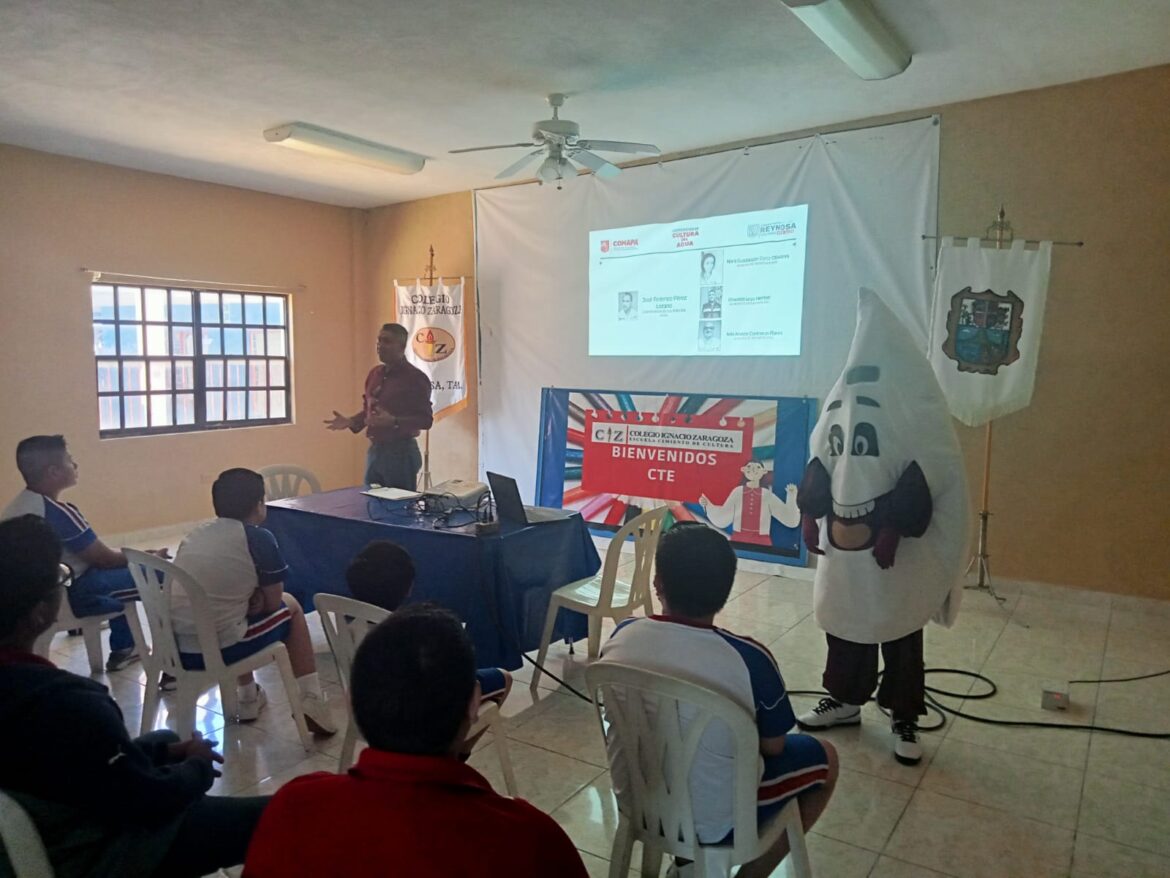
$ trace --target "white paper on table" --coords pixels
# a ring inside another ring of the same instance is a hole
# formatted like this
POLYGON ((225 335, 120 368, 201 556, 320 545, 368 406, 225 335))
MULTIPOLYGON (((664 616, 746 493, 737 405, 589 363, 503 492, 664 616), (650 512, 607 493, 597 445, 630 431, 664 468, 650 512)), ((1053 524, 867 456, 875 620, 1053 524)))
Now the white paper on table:
POLYGON ((362 494, 380 499, 389 500, 407 500, 416 498, 421 496, 419 492, 391 487, 376 487, 361 492, 362 494))

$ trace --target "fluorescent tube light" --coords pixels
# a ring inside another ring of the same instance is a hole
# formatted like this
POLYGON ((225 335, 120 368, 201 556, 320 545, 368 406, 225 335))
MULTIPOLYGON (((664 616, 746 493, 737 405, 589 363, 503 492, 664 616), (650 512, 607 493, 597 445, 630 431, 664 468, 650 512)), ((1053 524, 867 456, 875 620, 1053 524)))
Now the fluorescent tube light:
POLYGON ((311 125, 296 122, 264 130, 263 134, 267 141, 318 156, 362 164, 401 174, 413 174, 423 170, 425 157, 387 146, 311 125))
POLYGON ((783 0, 784 4, 832 51, 861 78, 869 80, 885 79, 902 72, 910 63, 911 55, 900 39, 879 17, 868 0, 783 0))

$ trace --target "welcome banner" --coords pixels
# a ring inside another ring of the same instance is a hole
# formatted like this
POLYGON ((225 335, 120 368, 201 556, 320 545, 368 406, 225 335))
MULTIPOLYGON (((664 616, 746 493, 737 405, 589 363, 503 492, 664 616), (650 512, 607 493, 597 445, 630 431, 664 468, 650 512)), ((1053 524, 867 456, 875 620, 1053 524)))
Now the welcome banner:
POLYGON ((542 392, 541 437, 537 478, 537 500, 541 505, 576 509, 596 529, 612 532, 645 509, 669 506, 668 523, 684 520, 706 522, 725 532, 740 556, 764 560, 806 563, 794 495, 808 457, 808 439, 815 417, 815 403, 807 399, 545 388, 542 392))
POLYGON ((457 283, 447 284, 440 281, 429 287, 416 280, 414 284, 401 284, 394 280, 397 319, 408 331, 409 337, 406 354, 411 363, 423 371, 431 379, 433 408, 436 420, 459 411, 467 404, 466 367, 464 339, 463 277, 457 283))

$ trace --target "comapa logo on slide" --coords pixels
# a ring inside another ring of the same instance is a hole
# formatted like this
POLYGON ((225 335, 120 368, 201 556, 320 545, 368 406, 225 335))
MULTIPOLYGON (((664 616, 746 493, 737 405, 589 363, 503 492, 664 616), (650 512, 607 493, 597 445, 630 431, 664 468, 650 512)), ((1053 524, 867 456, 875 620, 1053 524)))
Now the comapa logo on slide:
POLYGON ((630 238, 632 239, 608 240, 601 240, 601 252, 607 252, 611 249, 616 250, 623 250, 636 249, 639 245, 639 238, 630 238))

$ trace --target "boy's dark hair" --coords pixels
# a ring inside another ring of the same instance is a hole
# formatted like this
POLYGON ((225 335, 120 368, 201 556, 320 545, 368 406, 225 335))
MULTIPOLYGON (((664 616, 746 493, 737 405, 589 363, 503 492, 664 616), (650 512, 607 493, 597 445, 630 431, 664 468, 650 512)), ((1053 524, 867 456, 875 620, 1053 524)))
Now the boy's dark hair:
POLYGON ((386 323, 381 328, 382 331, 386 331, 398 337, 404 343, 409 339, 409 330, 401 324, 395 323, 386 323))
POLYGON ((726 603, 735 577, 737 558, 725 534, 698 522, 680 522, 662 535, 657 548, 655 562, 663 599, 672 613, 690 617, 701 618, 717 613, 726 603))
POLYGON ((474 651, 459 619, 449 611, 434 605, 420 604, 404 608, 376 626, 365 638, 357 650, 351 674, 350 694, 354 718, 370 746, 383 751, 417 755, 446 755, 460 732, 476 683, 474 651))
POLYGON ((221 473, 212 486, 212 495, 214 511, 218 517, 245 520, 265 498, 265 486, 263 477, 258 473, 245 468, 232 468, 221 473))
POLYGON ((397 611, 409 594, 415 579, 415 567, 410 554, 398 544, 384 540, 375 540, 366 545, 353 559, 346 571, 346 581, 352 595, 357 599, 389 611, 397 611))
POLYGON ((19 442, 16 449, 16 464, 26 484, 31 486, 40 482, 50 466, 60 464, 67 450, 65 438, 59 435, 39 435, 26 438, 19 442))
POLYGON ((59 582, 59 567, 62 551, 61 543, 52 529, 42 518, 29 514, 0 522, 0 637, 6 637, 14 632, 19 624, 36 604, 50 597, 59 582))

